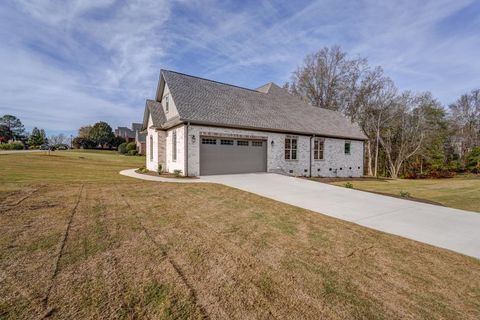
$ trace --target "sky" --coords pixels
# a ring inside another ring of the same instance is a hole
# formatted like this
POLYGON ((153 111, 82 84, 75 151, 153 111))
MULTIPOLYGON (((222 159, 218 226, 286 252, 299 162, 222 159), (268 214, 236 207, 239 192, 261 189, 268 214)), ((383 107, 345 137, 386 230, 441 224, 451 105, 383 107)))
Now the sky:
POLYGON ((272 81, 280 85, 289 80, 292 72, 301 65, 304 57, 326 46, 338 45, 352 57, 366 57, 371 66, 381 66, 401 90, 430 91, 445 105, 454 102, 460 95, 480 86, 480 0, 357 1, 284 1, 116 0, 2 0, 0 6, 0 115, 12 114, 20 118, 29 131, 35 126, 45 129, 49 135, 61 133, 74 134, 80 126, 106 120, 112 127, 126 126, 133 122, 141 122, 146 99, 154 97, 160 69, 168 69, 250 88, 255 88, 272 81))

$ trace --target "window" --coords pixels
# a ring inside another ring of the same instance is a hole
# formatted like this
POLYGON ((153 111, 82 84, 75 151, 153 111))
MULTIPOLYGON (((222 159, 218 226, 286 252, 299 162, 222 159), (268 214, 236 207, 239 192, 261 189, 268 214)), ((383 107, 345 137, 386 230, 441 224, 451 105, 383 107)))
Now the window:
POLYGON ((237 142, 237 146, 248 146, 249 144, 249 142, 247 141, 242 140, 238 140, 237 142))
POLYGON ((263 142, 261 141, 252 141, 252 146, 257 147, 261 147, 263 146, 263 142))
POLYGON ((351 142, 349 141, 345 141, 345 145, 344 150, 345 154, 349 155, 351 150, 351 142))
POLYGON ((314 160, 323 160, 324 158, 324 139, 316 138, 314 140, 314 160))
POLYGON ((164 99, 165 105, 165 109, 167 113, 169 110, 169 95, 167 95, 169 94, 165 95, 164 99))
POLYGON ((296 160, 297 158, 297 138, 293 137, 287 137, 285 140, 285 159, 288 160, 296 160))
POLYGON ((176 161, 177 159, 177 138, 176 131, 173 131, 172 136, 172 161, 176 161))
POLYGON ((154 136, 150 135, 149 143, 150 143, 149 147, 150 151, 150 161, 153 161, 153 137, 154 136))
POLYGON ((208 138, 202 138, 202 144, 210 144, 215 145, 216 143, 216 139, 208 138))
POLYGON ((232 145, 234 144, 233 140, 226 140, 222 139, 221 141, 221 145, 232 145))

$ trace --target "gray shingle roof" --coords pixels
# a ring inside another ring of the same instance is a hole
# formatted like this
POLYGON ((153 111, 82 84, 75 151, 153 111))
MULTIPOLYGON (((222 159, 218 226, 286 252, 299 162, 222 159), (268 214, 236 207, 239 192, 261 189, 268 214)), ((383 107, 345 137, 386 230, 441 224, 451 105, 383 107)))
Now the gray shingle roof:
POLYGON ((166 122, 166 118, 162 107, 160 103, 154 100, 148 100, 150 99, 146 100, 146 104, 143 122, 142 125, 142 131, 147 129, 148 121, 148 114, 151 114, 153 125, 156 127, 160 127, 166 122))
MULTIPOLYGON (((203 124, 210 124, 231 127, 247 128, 274 131, 310 134, 356 139, 365 139, 364 135, 358 126, 352 123, 345 117, 338 112, 311 106, 274 84, 270 83, 261 87, 257 91, 166 70, 162 70, 161 74, 168 85, 174 102, 179 114, 179 121, 203 124)), ((157 103, 150 103, 152 118, 156 117, 159 121, 153 120, 155 126, 162 127, 165 122, 162 106, 157 103), (161 120, 159 113, 163 116, 161 120)))

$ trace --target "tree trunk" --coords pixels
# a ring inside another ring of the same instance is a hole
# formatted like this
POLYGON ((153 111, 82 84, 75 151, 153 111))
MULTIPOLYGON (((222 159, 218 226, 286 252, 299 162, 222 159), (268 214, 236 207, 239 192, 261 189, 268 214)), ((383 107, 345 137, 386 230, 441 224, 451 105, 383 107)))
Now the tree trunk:
POLYGON ((368 159, 367 164, 368 176, 372 176, 372 158, 371 145, 370 140, 367 140, 367 153, 368 159))
POLYGON ((379 137, 380 131, 378 127, 377 128, 376 137, 375 154, 374 172, 374 176, 377 177, 378 173, 378 164, 379 146, 379 137))

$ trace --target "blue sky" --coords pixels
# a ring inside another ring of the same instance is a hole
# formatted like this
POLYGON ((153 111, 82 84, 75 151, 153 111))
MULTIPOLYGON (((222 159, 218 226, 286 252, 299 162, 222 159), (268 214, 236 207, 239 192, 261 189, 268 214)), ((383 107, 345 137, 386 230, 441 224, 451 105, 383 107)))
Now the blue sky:
POLYGON ((249 1, 83 0, 20 0, 16 1, 4 0, 0 5, 0 114, 10 113, 19 116, 29 130, 34 126, 45 128, 48 134, 75 132, 78 127, 101 120, 107 121, 114 127, 142 120, 145 98, 153 98, 160 68, 164 68, 252 88, 271 81, 281 84, 289 80, 291 72, 300 65, 304 56, 326 46, 338 44, 353 57, 367 57, 371 66, 381 65, 401 90, 430 91, 444 104, 449 104, 463 93, 480 87, 480 1, 465 0, 381 1, 249 1))

